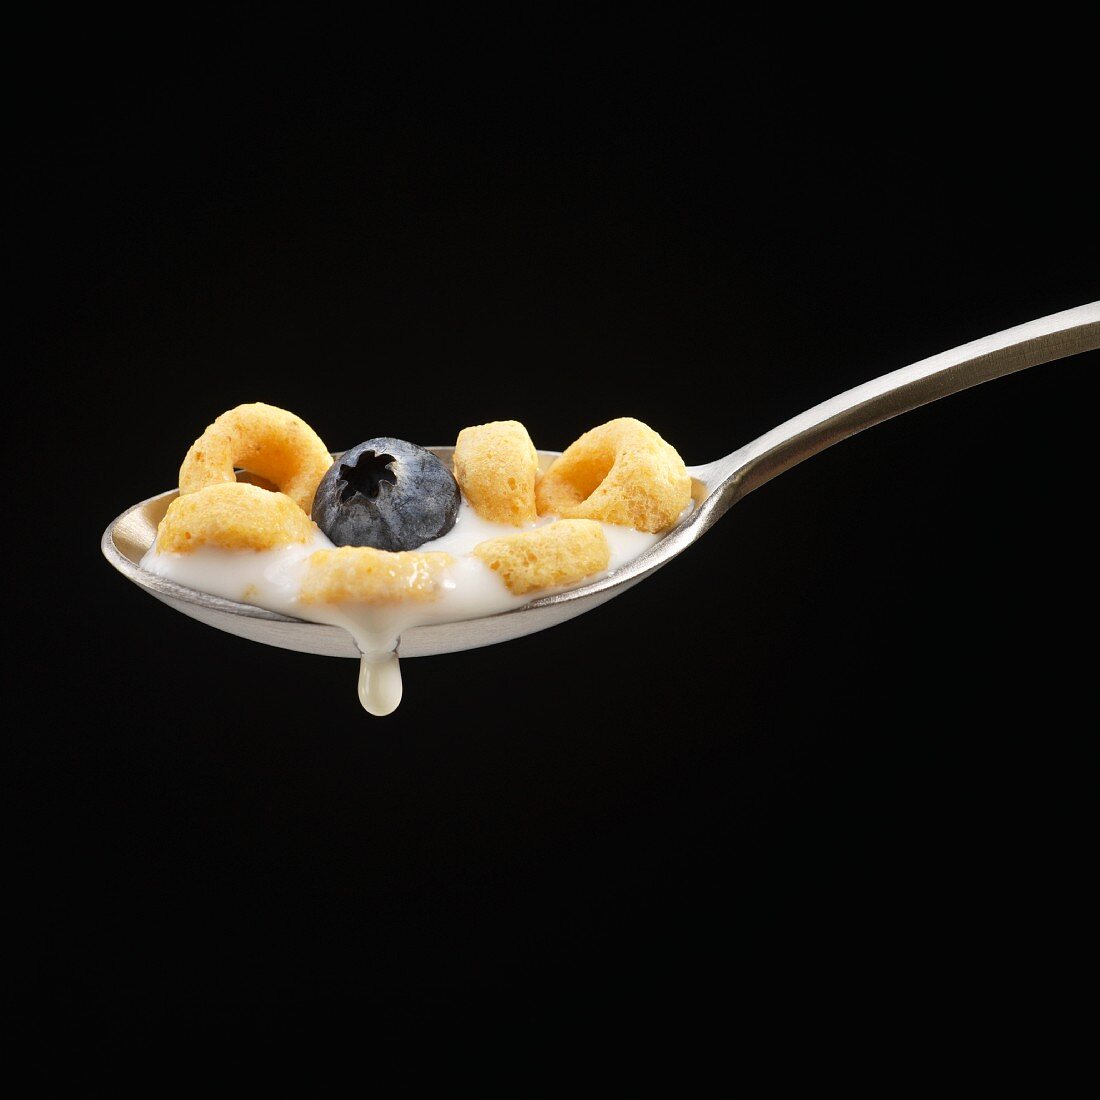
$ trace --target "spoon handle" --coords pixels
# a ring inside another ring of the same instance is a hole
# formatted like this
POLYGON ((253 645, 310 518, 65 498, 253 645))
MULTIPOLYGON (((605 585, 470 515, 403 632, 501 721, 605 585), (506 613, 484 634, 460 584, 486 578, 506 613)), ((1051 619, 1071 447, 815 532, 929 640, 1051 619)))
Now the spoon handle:
POLYGON ((886 374, 848 390, 801 413, 724 458, 691 471, 708 485, 712 522, 733 503, 786 470, 838 442, 878 423, 964 389, 1026 368, 1100 347, 1100 302, 1093 302, 1001 331, 886 374))

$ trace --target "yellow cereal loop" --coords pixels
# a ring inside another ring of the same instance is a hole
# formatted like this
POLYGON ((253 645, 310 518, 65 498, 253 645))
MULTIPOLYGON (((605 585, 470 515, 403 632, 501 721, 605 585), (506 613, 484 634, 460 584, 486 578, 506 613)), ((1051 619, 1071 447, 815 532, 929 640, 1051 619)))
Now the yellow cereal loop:
POLYGON ((156 547, 158 552, 189 553, 205 545, 233 550, 268 550, 296 543, 305 543, 312 537, 314 528, 311 520, 292 499, 281 493, 268 491, 253 485, 235 482, 211 485, 175 499, 170 505, 158 528, 156 547))
POLYGON ((459 433, 453 456, 454 475, 466 499, 481 518, 493 522, 522 526, 537 519, 535 485, 538 473, 538 456, 526 428, 518 421, 499 421, 466 428, 459 433))
POLYGON ((393 603, 408 599, 421 602, 433 601, 441 594, 447 569, 453 562, 451 555, 443 552, 385 551, 369 547, 346 547, 316 551, 309 557, 300 595, 302 603, 393 603))
POLYGON ((621 418, 606 423, 583 434, 553 463, 536 485, 537 512, 567 518, 599 520, 648 532, 657 532, 673 524, 691 500, 691 482, 678 452, 649 426, 633 418, 621 418))
POLYGON ((242 404, 218 416, 189 449, 179 471, 179 489, 182 496, 210 485, 233 482, 236 478, 234 467, 240 467, 272 483, 308 514, 319 482, 333 461, 325 445, 308 424, 286 410, 261 403, 242 404))
POLYGON ((611 552, 599 522, 588 520, 559 520, 548 524, 512 535, 505 535, 482 542, 474 548, 473 553, 499 575, 511 592, 520 595, 540 588, 569 584, 607 568, 611 552))

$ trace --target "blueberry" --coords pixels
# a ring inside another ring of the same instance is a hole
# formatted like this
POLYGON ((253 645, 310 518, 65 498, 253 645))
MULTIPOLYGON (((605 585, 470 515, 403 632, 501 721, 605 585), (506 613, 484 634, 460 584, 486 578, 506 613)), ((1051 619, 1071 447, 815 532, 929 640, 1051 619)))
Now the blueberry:
POLYGON ((390 551, 411 550, 448 532, 455 525, 461 493, 451 472, 438 458, 422 447, 390 437, 376 437, 346 451, 332 465, 319 484, 312 507, 312 517, 336 546, 367 546, 390 551))

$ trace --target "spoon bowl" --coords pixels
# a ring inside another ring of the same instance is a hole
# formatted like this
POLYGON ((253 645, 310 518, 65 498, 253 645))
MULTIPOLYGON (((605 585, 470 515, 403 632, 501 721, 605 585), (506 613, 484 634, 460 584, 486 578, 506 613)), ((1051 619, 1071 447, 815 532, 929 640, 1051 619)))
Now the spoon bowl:
MULTIPOLYGON (((311 622, 208 594, 141 569, 140 560, 153 544, 158 525, 179 490, 169 490, 130 507, 109 525, 100 541, 103 554, 116 569, 155 598, 190 617, 240 637, 283 648, 322 655, 359 659, 362 655, 349 634, 340 627, 311 622)), ((693 508, 685 519, 658 543, 620 569, 588 585, 537 599, 521 608, 473 620, 417 626, 403 632, 397 654, 403 658, 452 652, 503 642, 556 625, 599 605, 635 584, 675 554, 654 555, 669 537, 682 531, 696 515, 709 490, 705 482, 692 477, 693 508)), ((454 447, 428 447, 428 449, 450 467, 454 447)), ((560 452, 539 451, 540 466, 544 471, 560 452)))
MULTIPOLYGON (((692 479, 692 509, 643 554, 590 583, 533 600, 518 609, 463 621, 418 626, 404 631, 397 651, 401 658, 460 651, 503 642, 551 627, 592 609, 627 590, 691 546, 738 500, 789 468, 841 440, 892 417, 980 383, 1033 366, 1100 347, 1100 301, 1011 328, 881 376, 819 404, 719 460, 687 469, 692 479)), ((177 492, 173 489, 136 504, 117 517, 104 532, 100 548, 114 567, 151 595, 188 616, 240 637, 296 651, 358 659, 361 655, 350 635, 338 627, 305 621, 194 590, 141 569, 140 560, 153 543, 157 526, 177 492)), ((450 466, 453 447, 428 448, 450 466)), ((557 452, 538 452, 543 470, 557 457, 557 452)))

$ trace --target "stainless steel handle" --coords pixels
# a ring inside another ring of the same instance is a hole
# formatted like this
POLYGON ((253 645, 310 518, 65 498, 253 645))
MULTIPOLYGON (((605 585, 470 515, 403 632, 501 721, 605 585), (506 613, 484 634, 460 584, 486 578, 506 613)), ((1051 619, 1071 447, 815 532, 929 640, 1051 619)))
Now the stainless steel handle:
POLYGON ((710 523, 742 497, 797 464, 840 441, 878 423, 969 387, 1036 365, 1100 348, 1100 302, 1094 302, 1013 327, 888 373, 838 395, 789 420, 726 457, 692 471, 712 489, 707 503, 713 510, 710 523))

